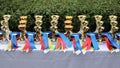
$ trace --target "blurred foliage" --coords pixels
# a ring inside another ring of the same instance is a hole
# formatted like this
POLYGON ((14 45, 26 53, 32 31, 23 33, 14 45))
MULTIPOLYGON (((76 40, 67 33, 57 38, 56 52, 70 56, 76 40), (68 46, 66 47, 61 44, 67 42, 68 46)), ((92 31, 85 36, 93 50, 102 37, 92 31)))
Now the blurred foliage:
MULTIPOLYGON (((113 14, 118 16, 118 23, 120 20, 120 0, 0 0, 0 20, 2 20, 2 16, 5 14, 11 14, 12 16, 10 20, 9 26, 12 31, 18 31, 18 25, 20 16, 25 15, 29 16, 28 17, 27 30, 30 31, 34 31, 34 28, 33 28, 35 24, 34 25, 35 18, 34 20, 34 15, 38 15, 36 14, 42 15, 44 16, 43 20, 42 31, 49 31, 51 17, 49 16, 56 14, 60 15, 59 23, 58 25, 58 29, 60 32, 64 32, 64 26, 65 16, 68 15, 72 15, 73 17, 73 21, 72 25, 74 26, 73 31, 74 32, 78 32, 80 28, 80 21, 79 21, 77 16, 83 14, 87 15, 87 20, 89 21, 89 25, 90 29, 89 31, 94 31, 96 27, 95 24, 94 15, 98 14, 103 15, 103 18, 105 30, 103 31, 109 31, 110 29, 109 19, 109 15, 113 14)), ((120 27, 120 24, 117 25, 120 27)), ((119 30, 120 32, 120 29, 119 30)))

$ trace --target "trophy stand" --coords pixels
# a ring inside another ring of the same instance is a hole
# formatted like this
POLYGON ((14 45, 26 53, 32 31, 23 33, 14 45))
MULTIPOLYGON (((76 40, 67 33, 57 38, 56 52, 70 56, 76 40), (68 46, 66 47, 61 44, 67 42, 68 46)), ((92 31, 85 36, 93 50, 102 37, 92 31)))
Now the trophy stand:
POLYGON ((36 32, 36 36, 35 41, 40 41, 41 39, 40 38, 42 33, 41 28, 42 30, 41 24, 42 26, 42 20, 43 16, 39 15, 35 15, 35 21, 36 19, 35 24, 36 26, 34 28, 36 32))
POLYGON ((52 19, 50 23, 51 23, 51 27, 50 28, 52 32, 52 42, 55 42, 56 41, 56 37, 55 34, 58 33, 57 27, 58 28, 57 26, 59 17, 58 15, 52 15, 51 17, 52 19))
POLYGON ((73 25, 72 27, 71 23, 72 25, 72 18, 74 17, 70 16, 66 16, 66 20, 64 21, 65 25, 65 28, 66 32, 65 33, 67 37, 71 40, 70 34, 72 34, 73 25))
POLYGON ((27 16, 22 16, 20 17, 19 26, 18 27, 21 32, 20 33, 20 40, 23 41, 25 40, 26 36, 26 28, 27 20, 27 16))
POLYGON ((109 31, 112 35, 112 37, 116 40, 117 40, 116 33, 117 32, 119 28, 117 26, 118 22, 115 20, 117 20, 117 16, 113 15, 111 15, 109 16, 110 20, 111 30, 109 31))
POLYGON ((102 39, 101 34, 104 29, 103 25, 104 23, 105 22, 101 21, 102 17, 101 15, 96 15, 94 16, 95 18, 97 27, 96 28, 95 32, 98 33, 98 42, 102 42, 102 39))
POLYGON ((80 24, 80 29, 78 33, 80 33, 82 35, 81 38, 84 43, 85 36, 86 38, 86 33, 87 33, 89 29, 88 25, 88 21, 84 20, 86 19, 86 16, 84 15, 79 15, 78 17, 81 23, 80 24))
POLYGON ((12 15, 4 15, 3 18, 5 20, 1 21, 1 29, 3 33, 3 39, 1 40, 6 41, 10 40, 9 39, 9 35, 10 31, 8 23, 9 25, 9 22, 8 22, 11 16, 12 15))

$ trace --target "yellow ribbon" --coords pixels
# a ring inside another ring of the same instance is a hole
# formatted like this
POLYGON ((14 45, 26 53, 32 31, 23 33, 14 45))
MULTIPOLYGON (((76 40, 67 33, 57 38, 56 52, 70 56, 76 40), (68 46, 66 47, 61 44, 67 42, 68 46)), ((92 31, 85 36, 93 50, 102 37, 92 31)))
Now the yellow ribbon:
POLYGON ((48 45, 50 50, 53 50, 53 46, 51 41, 48 37, 48 45))

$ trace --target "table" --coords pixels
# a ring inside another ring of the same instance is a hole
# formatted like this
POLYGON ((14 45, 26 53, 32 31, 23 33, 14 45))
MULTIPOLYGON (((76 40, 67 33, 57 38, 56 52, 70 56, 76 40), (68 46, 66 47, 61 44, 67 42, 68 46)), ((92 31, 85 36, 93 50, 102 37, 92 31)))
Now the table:
POLYGON ((29 53, 17 51, 12 51, 8 52, 1 50, 0 51, 0 68, 120 68, 120 52, 116 53, 117 52, 111 53, 107 51, 99 51, 87 52, 84 56, 82 53, 78 55, 72 53, 74 52, 71 51, 65 51, 67 52, 59 51, 50 51, 49 53, 45 54, 42 52, 44 51, 36 50, 29 53))

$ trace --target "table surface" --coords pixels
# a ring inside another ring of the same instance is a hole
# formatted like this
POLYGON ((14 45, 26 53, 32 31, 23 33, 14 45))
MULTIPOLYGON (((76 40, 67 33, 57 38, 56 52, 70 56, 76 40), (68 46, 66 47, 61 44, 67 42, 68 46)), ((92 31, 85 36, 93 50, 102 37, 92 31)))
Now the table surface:
POLYGON ((33 51, 29 53, 17 51, 12 51, 8 52, 7 50, 7 52, 2 50, 0 50, 0 68, 10 68, 8 67, 13 68, 89 68, 87 67, 92 68, 120 68, 120 52, 117 52, 111 53, 107 51, 94 51, 90 52, 90 51, 85 54, 82 54, 82 53, 78 55, 75 54, 71 51, 65 51, 67 52, 59 51, 51 51, 46 54, 45 55, 43 51, 38 51, 40 50, 33 51))

